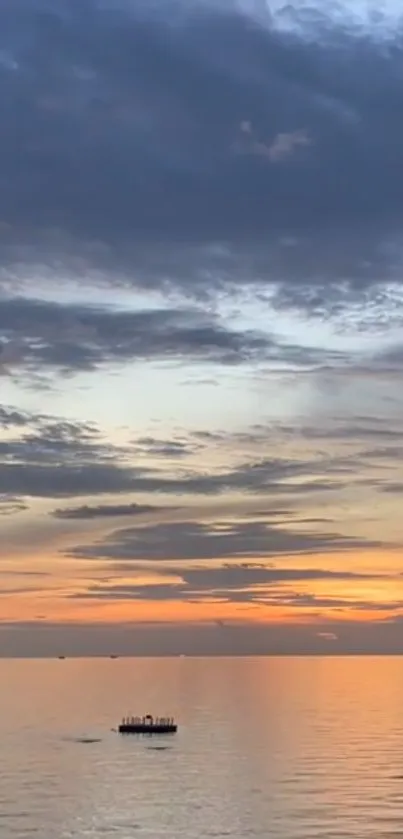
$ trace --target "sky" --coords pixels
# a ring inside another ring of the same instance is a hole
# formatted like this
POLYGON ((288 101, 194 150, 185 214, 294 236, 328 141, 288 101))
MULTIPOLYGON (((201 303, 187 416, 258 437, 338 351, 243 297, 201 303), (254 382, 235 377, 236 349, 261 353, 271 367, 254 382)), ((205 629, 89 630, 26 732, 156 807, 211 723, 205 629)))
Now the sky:
POLYGON ((403 112, 402 103, 403 17, 398 4, 245 0, 1 0, 0 19, 0 655, 321 653, 402 652, 403 350, 403 112))

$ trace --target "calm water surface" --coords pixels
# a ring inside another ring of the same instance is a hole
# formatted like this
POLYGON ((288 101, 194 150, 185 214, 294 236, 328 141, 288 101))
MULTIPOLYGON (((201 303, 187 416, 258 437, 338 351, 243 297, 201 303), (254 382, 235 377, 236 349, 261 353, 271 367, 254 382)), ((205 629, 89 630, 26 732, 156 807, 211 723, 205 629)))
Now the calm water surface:
POLYGON ((92 837, 98 839, 204 839, 208 837, 258 837, 282 839, 368 839, 403 837, 403 658, 209 659, 157 659, 34 661, 0 661, 0 833, 1 839, 92 837), (175 737, 146 738, 122 737, 111 730, 125 713, 176 715, 181 728, 175 737), (81 742, 85 738, 99 738, 99 742, 81 742))

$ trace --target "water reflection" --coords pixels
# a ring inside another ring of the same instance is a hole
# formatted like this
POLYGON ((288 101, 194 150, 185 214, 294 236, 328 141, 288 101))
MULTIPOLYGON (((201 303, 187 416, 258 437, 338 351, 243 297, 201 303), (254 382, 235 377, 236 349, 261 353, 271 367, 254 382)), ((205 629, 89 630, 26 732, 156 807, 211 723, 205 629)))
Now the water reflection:
POLYGON ((133 837, 202 839, 207 836, 258 837, 285 839, 396 837, 401 829, 403 793, 403 740, 401 717, 403 687, 400 658, 175 659, 129 660, 5 661, 1 662, 0 733, 3 750, 0 778, 1 835, 21 837, 37 833, 41 839, 95 837, 122 839, 133 837), (112 729, 125 712, 142 715, 149 712, 178 719, 179 731, 168 743, 119 736, 112 729))

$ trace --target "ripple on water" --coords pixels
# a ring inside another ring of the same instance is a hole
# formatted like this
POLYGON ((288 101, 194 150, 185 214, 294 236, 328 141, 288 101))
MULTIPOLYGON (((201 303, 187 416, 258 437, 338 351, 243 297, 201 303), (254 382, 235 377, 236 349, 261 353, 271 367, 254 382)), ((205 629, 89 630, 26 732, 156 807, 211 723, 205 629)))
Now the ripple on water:
POLYGON ((66 661, 62 673, 55 662, 0 662, 0 735, 3 753, 0 768, 0 838, 23 839, 33 834, 43 839, 211 839, 215 837, 282 839, 403 839, 403 748, 401 660, 264 659, 196 660, 188 659, 122 661, 66 661), (127 696, 136 696, 136 708, 166 709, 180 720, 179 732, 169 744, 122 738, 110 728, 121 715, 127 696))

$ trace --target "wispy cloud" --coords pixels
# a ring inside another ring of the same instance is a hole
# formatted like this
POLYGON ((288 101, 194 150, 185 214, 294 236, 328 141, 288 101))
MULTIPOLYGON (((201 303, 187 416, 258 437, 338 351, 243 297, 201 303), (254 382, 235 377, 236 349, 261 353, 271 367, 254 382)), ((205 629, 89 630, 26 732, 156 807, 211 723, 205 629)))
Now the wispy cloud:
POLYGON ((188 520, 118 530, 108 534, 103 540, 87 545, 77 546, 69 551, 69 556, 82 559, 139 560, 154 560, 163 561, 238 558, 255 559, 259 557, 298 554, 309 554, 376 547, 377 543, 371 543, 364 539, 347 538, 338 533, 322 532, 299 528, 298 524, 286 528, 280 524, 261 521, 236 522, 224 521, 210 524, 188 520))
POLYGON ((0 496, 0 516, 9 516, 18 513, 22 512, 28 508, 27 504, 19 498, 7 493, 0 496))
POLYGON ((107 518, 134 517, 141 516, 146 514, 163 512, 164 508, 150 505, 132 504, 99 505, 95 506, 83 505, 79 507, 70 507, 55 509, 52 514, 55 518, 62 519, 79 519, 86 520, 107 518))
POLYGON ((247 120, 243 120, 240 124, 239 129, 239 137, 234 149, 239 153, 255 155, 265 158, 272 163, 278 163, 290 157, 297 151, 298 147, 311 145, 311 141, 306 130, 300 129, 289 132, 279 133, 269 142, 259 139, 256 135, 251 122, 247 120))

